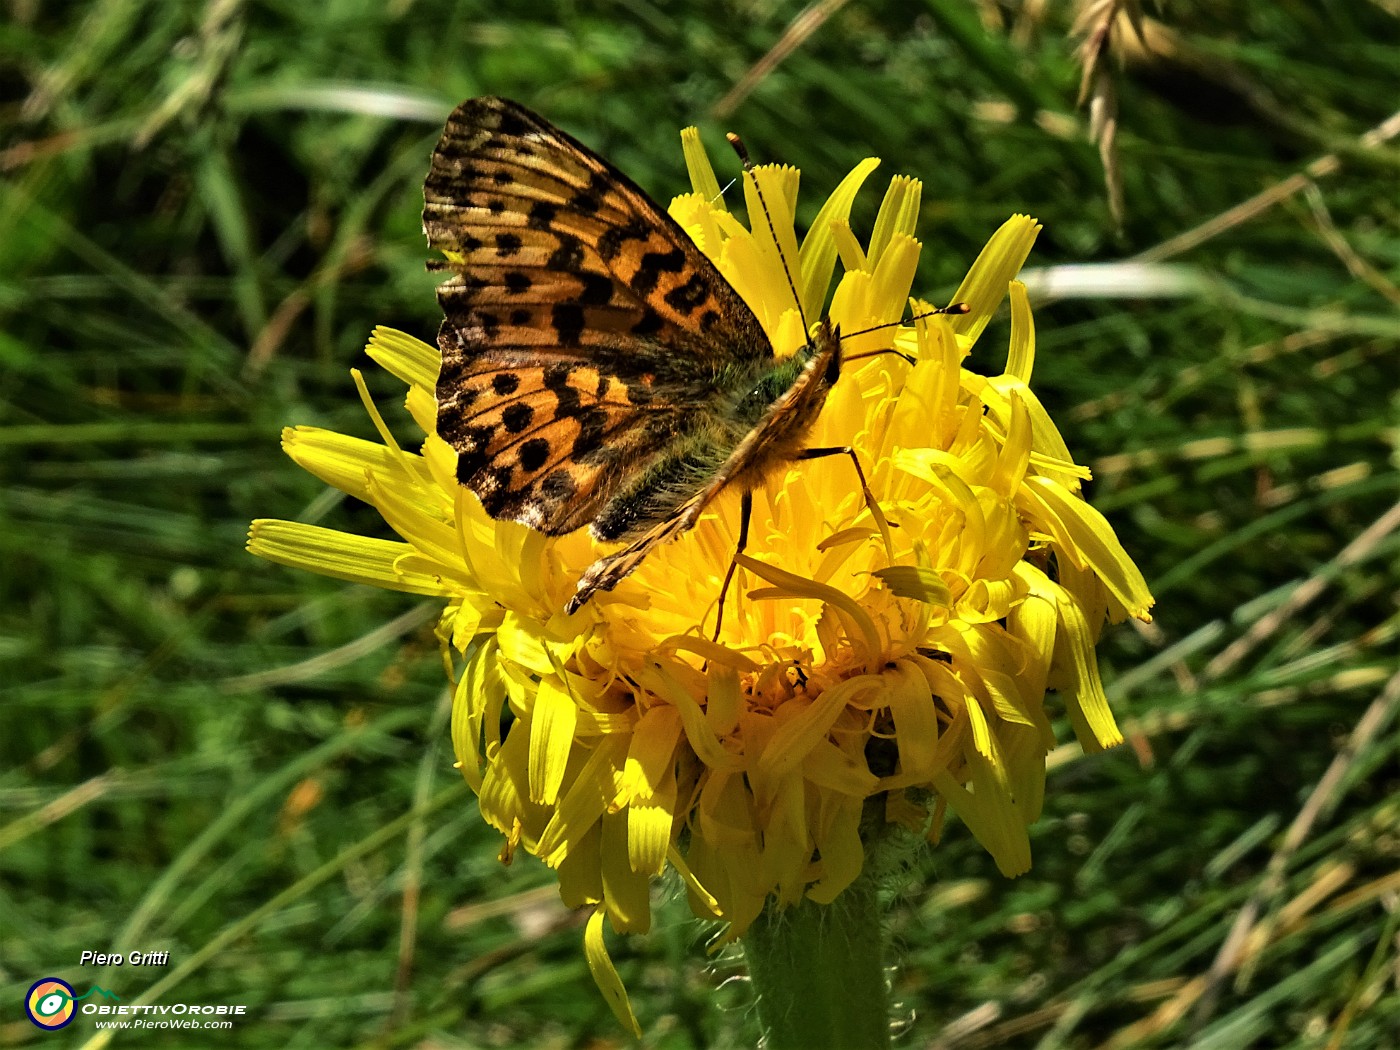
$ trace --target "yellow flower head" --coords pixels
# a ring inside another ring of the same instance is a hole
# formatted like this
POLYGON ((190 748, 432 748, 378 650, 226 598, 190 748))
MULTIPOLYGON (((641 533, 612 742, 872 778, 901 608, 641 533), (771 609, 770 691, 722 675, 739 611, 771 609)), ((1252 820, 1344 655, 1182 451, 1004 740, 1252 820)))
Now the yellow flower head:
MULTIPOLYGON (((602 945, 602 916, 620 933, 648 930, 650 880, 672 866, 685 881, 695 913, 726 920, 728 936, 740 936, 769 900, 830 902, 863 870, 866 800, 881 799, 884 819, 936 839, 949 806, 1009 876, 1030 867, 1027 828, 1040 813, 1046 754, 1054 743, 1044 694, 1057 689, 1081 744, 1092 751, 1120 741, 1096 671, 1093 646, 1104 620, 1147 619, 1152 596, 1105 520, 1079 494, 1088 471, 1076 464, 1030 386, 1035 337, 1024 287, 1014 281, 1040 226, 1018 215, 996 231, 953 298, 970 310, 858 335, 842 344, 847 364, 808 440, 812 447, 851 446, 863 466, 874 502, 864 496, 849 456, 791 463, 755 493, 748 546, 727 597, 722 635, 711 642, 717 600, 738 541, 738 494, 724 493, 691 532, 651 552, 636 573, 571 616, 562 611, 581 573, 606 550, 584 530, 557 539, 489 516, 454 476, 455 454, 433 431, 438 351, 402 333, 377 328, 367 348, 372 359, 408 384, 407 408, 426 436, 419 453, 401 449, 353 373, 383 444, 305 426, 286 430, 283 445, 296 462, 330 484, 376 507, 404 542, 370 539, 285 521, 255 521, 248 549, 268 559, 346 579, 448 599, 439 630, 457 686, 451 732, 459 766, 504 841, 503 860, 521 847, 557 870, 565 902, 596 907, 585 938, 593 973, 623 1019, 633 1022, 602 945), (1012 334, 1005 373, 988 379, 960 367, 1009 290, 1012 334)), ((774 166, 756 169, 772 228, 746 178, 751 230, 726 209, 697 135, 690 128, 682 137, 695 192, 673 200, 670 211, 754 310, 781 355, 807 339, 783 265, 788 260, 806 318, 820 315, 838 257, 844 269, 828 314, 845 332, 860 332, 930 308, 909 298, 921 244, 913 238, 921 184, 900 176, 891 181, 869 242, 862 247, 847 221, 853 198, 878 161, 862 161, 828 200, 800 248, 793 227, 798 171, 774 166)))

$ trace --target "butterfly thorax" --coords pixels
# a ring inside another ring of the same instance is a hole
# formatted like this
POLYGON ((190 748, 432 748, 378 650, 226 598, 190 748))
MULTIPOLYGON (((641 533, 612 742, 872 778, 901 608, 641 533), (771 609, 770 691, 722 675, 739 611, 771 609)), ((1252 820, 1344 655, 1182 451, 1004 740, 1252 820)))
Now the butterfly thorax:
POLYGON ((760 484, 773 469, 795 458, 804 447, 807 433, 815 422, 833 385, 839 377, 841 361, 839 329, 823 318, 812 341, 790 357, 770 364, 738 407, 738 415, 750 416, 749 429, 730 457, 731 480, 741 480, 748 487, 760 484))
POLYGON ((744 489, 759 486, 774 469, 797 457, 839 371, 839 331, 823 321, 813 342, 785 359, 767 359, 733 367, 719 377, 727 397, 688 415, 683 429, 667 450, 629 478, 592 526, 596 537, 606 540, 628 539, 640 534, 662 507, 672 507, 708 492, 711 496, 731 484, 744 489))
POLYGON ((731 419, 741 438, 767 415, 774 404, 799 382, 812 360, 812 347, 803 347, 787 358, 745 363, 741 366, 731 367, 717 385, 734 392, 734 399, 726 408, 725 414, 731 419))

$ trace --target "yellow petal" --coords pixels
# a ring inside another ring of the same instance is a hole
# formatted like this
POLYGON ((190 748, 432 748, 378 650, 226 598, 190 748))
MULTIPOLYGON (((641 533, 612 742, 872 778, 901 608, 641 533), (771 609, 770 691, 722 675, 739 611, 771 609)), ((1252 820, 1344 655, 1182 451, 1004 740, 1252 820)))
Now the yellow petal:
POLYGON ((726 750, 707 721, 704 710, 674 676, 666 665, 658 661, 649 668, 649 672, 639 676, 641 683, 672 704, 680 714, 688 742, 699 758, 712 769, 742 769, 742 760, 726 750))
POLYGON ((675 196, 668 207, 668 212, 704 252, 715 253, 723 251, 724 239, 720 218, 724 214, 722 201, 715 204, 696 193, 675 196))
MULTIPOLYGON (((298 465, 326 483, 365 502, 371 501, 368 477, 373 476, 393 476, 393 472, 402 461, 403 454, 390 449, 382 444, 315 427, 300 426, 283 429, 282 448, 298 465)), ((422 481, 427 482, 426 468, 420 463, 413 467, 422 481)))
POLYGON ((649 888, 651 871, 634 872, 629 859, 629 822, 627 813, 604 814, 601 822, 600 865, 604 904, 610 921, 617 933, 647 933, 651 922, 649 888))
POLYGON ((673 775, 673 756, 682 732, 681 718, 676 708, 666 704, 657 704, 648 709, 637 721, 631 739, 622 777, 620 791, 614 805, 623 806, 638 800, 648 800, 669 775, 673 775))
POLYGON ((453 583, 429 571, 433 566, 410 544, 358 536, 308 524, 259 518, 251 524, 247 544, 250 553, 280 564, 344 580, 395 590, 428 595, 449 595, 458 591, 453 583))
POLYGON ((588 920, 585 928, 584 945, 586 960, 596 985, 619 1022, 637 1038, 641 1037, 640 1027, 631 1007, 624 987, 606 949, 603 933, 604 908, 598 906, 588 920))
POLYGON ((367 355, 387 371, 409 384, 430 392, 435 389, 441 360, 439 351, 420 340, 395 329, 378 325, 374 330, 366 348, 367 355))
POLYGON ((1009 283, 1018 273, 1029 254, 1041 225, 1029 216, 1015 215, 1002 225, 984 247, 950 302, 967 304, 968 313, 949 319, 954 331, 969 343, 974 343, 996 312, 1007 292, 1009 283))
POLYGON ((871 267, 878 266, 884 253, 897 236, 911 238, 915 231, 921 202, 922 183, 917 179, 897 174, 892 178, 876 218, 867 253, 871 267))
POLYGON ((1011 281, 1009 286, 1011 303, 1011 332, 1006 373, 1024 384, 1029 384, 1033 370, 1035 357, 1034 322, 1025 285, 1019 281, 1011 281))
POLYGON ((940 736, 938 714, 928 681, 917 667, 903 660, 893 671, 885 674, 896 676, 896 680, 889 692, 889 708, 894 724, 901 771, 914 782, 928 779, 939 769, 938 748, 940 736))
POLYGON ((799 288, 808 318, 817 318, 826 299, 841 238, 850 234, 849 214, 860 188, 880 162, 875 158, 865 158, 842 181, 823 205, 802 244, 799 288))
POLYGON ((819 905, 831 904, 860 874, 864 864, 865 854, 859 831, 862 808, 860 801, 856 800, 840 806, 832 826, 821 839, 819 846, 821 857, 821 878, 807 890, 807 896, 819 905))
POLYGON ((1061 486, 1047 478, 1033 477, 1027 479, 1024 489, 1034 494, 1036 508, 1040 510, 1062 550, 1078 565, 1091 567, 1109 590, 1133 616, 1149 623, 1151 619, 1149 611, 1154 601, 1140 571, 1124 550, 1103 514, 1083 500, 1073 496, 1061 486))
POLYGON ((632 870, 642 875, 662 875, 670 848, 673 830, 676 826, 677 783, 674 767, 668 767, 646 800, 634 800, 625 810, 627 822, 627 856, 632 870))
POLYGON ((1094 657, 1092 632, 1082 610, 1074 599, 1058 588, 1057 612, 1061 627, 1056 639, 1056 656, 1065 666, 1070 676, 1071 687, 1064 693, 1067 712, 1077 738, 1086 752, 1091 753, 1122 743, 1122 737, 1108 704, 1094 657))
POLYGON ((825 739, 818 740, 802 765, 803 776, 809 783, 839 794, 861 799, 875 792, 879 780, 869 769, 863 760, 858 760, 825 739))
POLYGON ((682 130, 681 135, 683 155, 694 193, 703 200, 717 207, 723 207, 722 192, 697 128, 692 126, 682 130))
POLYGON ((483 819, 509 838, 521 840, 533 852, 536 847, 539 833, 549 819, 549 810, 529 802, 527 790, 528 740, 526 733, 510 732, 487 767, 479 799, 483 819))
POLYGON ((998 461, 994 485, 997 490, 1013 497, 1022 482, 1030 462, 1033 436, 1032 422, 1024 400, 1017 391, 1013 390, 1010 395, 1009 402, 1010 411, 1002 451, 998 461))
POLYGON ((1059 482, 1072 492, 1079 492, 1080 480, 1091 477, 1088 469, 1075 463, 1058 429, 1036 394, 1022 382, 1010 376, 1002 376, 985 379, 966 376, 967 385, 986 405, 991 416, 1005 433, 1011 428, 1011 400, 1014 395, 1028 414, 1031 427, 1031 448, 1030 463, 1037 472, 1059 482))
POLYGON ((557 802, 559 791, 573 746, 578 710, 573 698, 558 685, 552 675, 540 681, 535 696, 529 724, 530 740, 530 755, 528 773, 531 801, 551 806, 557 802))
POLYGON ((894 594, 943 608, 949 607, 952 601, 951 592, 940 574, 935 569, 915 566, 892 566, 874 571, 873 575, 881 580, 894 594))
POLYGON ((826 690, 799 713, 789 718, 773 735, 754 771, 755 777, 776 779, 784 776, 803 761, 820 740, 824 739, 835 720, 844 710, 847 703, 860 693, 881 688, 883 679, 876 675, 861 675, 846 680, 826 690))
MULTIPOLYGON (((831 232, 839 258, 844 269, 851 275, 868 269, 868 261, 863 248, 856 237, 848 219, 841 219, 830 222, 831 232)), ((844 277, 841 284, 842 288, 849 282, 844 277)), ((837 313, 834 305, 831 312, 835 317, 837 313)))
POLYGON ((947 773, 939 773, 934 780, 935 786, 982 846, 991 854, 1002 874, 1008 877, 1015 877, 1029 870, 1031 862, 1030 846, 1025 826, 1007 789, 993 771, 990 762, 983 756, 973 753, 968 755, 974 789, 970 792, 947 773))
POLYGON ((721 919, 725 917, 720 907, 719 901, 702 885, 676 847, 672 846, 668 851, 668 858, 682 878, 691 894, 704 902, 706 912, 710 918, 721 919))
POLYGON ((629 737, 621 734, 601 739, 552 812, 549 822, 540 835, 535 851, 548 865, 559 867, 576 844, 595 827, 617 792, 616 779, 624 760, 629 737))
POLYGON ((474 653, 464 669, 455 692, 451 717, 451 738, 458 766, 467 782, 480 794, 482 786, 482 757, 491 758, 499 743, 501 711, 506 697, 506 691, 496 664, 498 656, 494 639, 487 639, 474 653))
POLYGON ((821 600, 834 608, 851 629, 864 640, 867 648, 867 657, 872 658, 884 648, 878 630, 869 615, 858 603, 842 592, 834 588, 783 570, 769 564, 758 562, 746 555, 738 555, 734 560, 761 578, 776 585, 772 590, 762 589, 752 592, 750 597, 758 600, 787 597, 812 598, 821 600))

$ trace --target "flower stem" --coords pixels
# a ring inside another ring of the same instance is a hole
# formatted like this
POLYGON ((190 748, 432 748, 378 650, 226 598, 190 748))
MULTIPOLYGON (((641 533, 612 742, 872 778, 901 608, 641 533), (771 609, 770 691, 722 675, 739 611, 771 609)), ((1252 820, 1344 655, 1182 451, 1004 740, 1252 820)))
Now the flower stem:
POLYGON ((767 1050, 884 1050, 890 1046, 888 1000, 882 963, 883 929, 875 883, 864 875, 826 907, 807 900, 779 912, 770 903, 744 936, 743 942, 767 1050))

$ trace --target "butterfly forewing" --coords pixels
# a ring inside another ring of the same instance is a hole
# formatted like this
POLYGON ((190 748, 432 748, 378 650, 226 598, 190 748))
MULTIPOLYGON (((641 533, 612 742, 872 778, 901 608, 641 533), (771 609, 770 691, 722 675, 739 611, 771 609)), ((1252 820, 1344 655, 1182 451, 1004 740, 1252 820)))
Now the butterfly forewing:
POLYGON ((458 478, 479 494, 487 511, 557 535, 594 521, 625 480, 625 473, 654 459, 716 402, 716 375, 734 362, 772 359, 772 348, 751 310, 677 225, 622 174, 567 135, 515 103, 494 98, 468 100, 454 112, 434 153, 425 189, 424 227, 431 245, 446 257, 436 266, 453 274, 438 290, 446 318, 438 337, 444 358, 438 384, 438 431, 459 453, 458 478))

